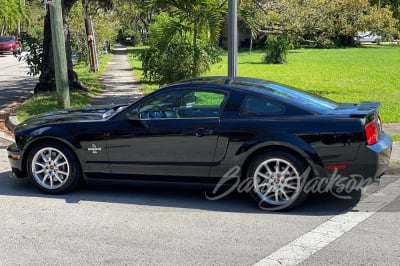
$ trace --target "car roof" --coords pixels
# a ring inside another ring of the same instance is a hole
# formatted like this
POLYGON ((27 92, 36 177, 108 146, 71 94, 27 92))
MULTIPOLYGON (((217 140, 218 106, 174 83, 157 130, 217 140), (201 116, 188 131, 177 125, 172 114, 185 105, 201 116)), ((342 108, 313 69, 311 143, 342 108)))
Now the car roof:
MULTIPOLYGON (((304 107, 304 108, 318 112, 326 112, 327 110, 331 110, 337 107, 337 103, 331 100, 290 86, 267 80, 254 78, 242 77, 212 76, 210 76, 212 77, 204 77, 191 79, 175 83, 170 85, 180 86, 200 84, 198 85, 214 84, 224 86, 228 86, 232 89, 244 92, 249 92, 276 97, 289 103, 304 107)), ((170 86, 164 86, 167 88, 170 86)))
POLYGON ((197 83, 203 83, 224 84, 228 84, 237 87, 251 87, 255 85, 268 84, 273 83, 275 83, 271 81, 254 78, 243 77, 239 77, 217 76, 210 76, 208 77, 194 78, 175 83, 173 84, 188 83, 192 82, 197 83))
POLYGON ((271 87, 277 86, 281 86, 293 90, 301 91, 302 93, 308 93, 304 91, 299 89, 294 88, 290 86, 268 80, 254 78, 244 77, 239 77, 217 76, 210 76, 208 77, 203 77, 190 79, 166 85, 165 87, 169 87, 171 85, 180 85, 184 86, 190 84, 192 85, 197 84, 208 84, 222 85, 227 85, 232 89, 236 89, 240 91, 247 92, 251 91, 257 93, 267 95, 276 95, 276 90, 271 87))

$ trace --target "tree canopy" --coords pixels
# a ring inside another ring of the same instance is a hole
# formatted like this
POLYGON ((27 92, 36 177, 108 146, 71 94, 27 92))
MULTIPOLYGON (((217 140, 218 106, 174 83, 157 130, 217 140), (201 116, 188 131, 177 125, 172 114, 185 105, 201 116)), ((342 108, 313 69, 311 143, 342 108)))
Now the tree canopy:
MULTIPOLYGON (((166 60, 175 60, 172 54, 179 57, 183 64, 190 69, 190 76, 197 76, 217 57, 214 49, 223 40, 227 23, 227 0, 63 0, 63 17, 66 40, 66 49, 70 81, 73 87, 81 88, 78 78, 73 71, 71 45, 75 52, 85 58, 86 40, 84 29, 84 17, 91 15, 95 24, 96 38, 99 42, 114 41, 118 33, 122 40, 127 36, 135 36, 135 43, 139 40, 150 45, 155 55, 166 60), (180 49, 186 52, 179 54, 180 49)), ((354 45, 354 36, 361 31, 370 31, 388 40, 399 32, 400 0, 238 0, 240 26, 249 32, 250 46, 255 39, 261 44, 263 39, 268 39, 267 44, 282 48, 284 47, 278 43, 283 41, 287 44, 327 47, 354 45)), ((28 25, 30 21, 30 7, 37 6, 43 7, 43 0, 26 0, 26 7, 23 0, 0 0, 0 26, 1 34, 17 34, 20 24, 28 25)), ((42 68, 38 90, 54 90, 54 70, 48 12, 42 21, 32 23, 43 28, 43 41, 42 68)), ((32 35, 37 35, 37 27, 26 27, 32 35)), ((174 64, 164 64, 164 68, 169 68, 174 64)), ((155 62, 150 60, 149 67, 155 62)), ((186 77, 187 73, 181 75, 186 77)))
POLYGON ((29 6, 25 6, 23 0, 0 0, 0 36, 8 35, 13 34, 17 35, 20 27, 21 23, 30 23, 30 10, 29 6))
POLYGON ((398 30, 396 27, 398 22, 393 16, 392 10, 388 7, 381 7, 373 6, 366 0, 269 0, 259 1, 251 0, 253 8, 256 12, 258 31, 267 34, 278 34, 283 33, 291 35, 296 42, 312 44, 319 46, 346 45, 348 40, 353 40, 359 31, 371 31, 380 35, 389 37, 398 30))

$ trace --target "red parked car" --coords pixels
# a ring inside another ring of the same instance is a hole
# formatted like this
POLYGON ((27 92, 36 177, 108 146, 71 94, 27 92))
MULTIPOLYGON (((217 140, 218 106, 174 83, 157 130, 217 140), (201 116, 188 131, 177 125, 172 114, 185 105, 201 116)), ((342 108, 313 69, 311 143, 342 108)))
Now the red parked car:
POLYGON ((15 53, 19 53, 21 50, 21 45, 18 39, 14 36, 4 36, 0 37, 0 53, 8 52, 15 53))

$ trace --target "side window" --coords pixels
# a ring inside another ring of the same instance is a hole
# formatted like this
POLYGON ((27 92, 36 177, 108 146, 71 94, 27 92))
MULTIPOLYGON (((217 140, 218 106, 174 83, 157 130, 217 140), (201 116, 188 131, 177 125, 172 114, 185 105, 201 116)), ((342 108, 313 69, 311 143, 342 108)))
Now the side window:
POLYGON ((221 112, 222 105, 225 99, 225 95, 219 92, 192 90, 178 90, 174 91, 171 91, 157 95, 156 96, 141 104, 139 111, 139 119, 169 119, 190 118, 219 117, 221 112))
POLYGON ((244 99, 240 108, 240 116, 270 116, 283 115, 285 112, 285 107, 281 105, 268 100, 269 99, 262 98, 258 98, 254 96, 246 96, 244 99))

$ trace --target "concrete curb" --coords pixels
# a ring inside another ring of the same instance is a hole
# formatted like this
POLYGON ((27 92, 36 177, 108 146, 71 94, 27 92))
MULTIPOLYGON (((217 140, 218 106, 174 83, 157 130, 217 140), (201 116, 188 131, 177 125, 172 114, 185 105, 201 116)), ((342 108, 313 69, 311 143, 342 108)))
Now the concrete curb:
POLYGON ((10 114, 6 120, 5 123, 7 127, 10 131, 13 131, 18 124, 20 123, 17 118, 17 116, 15 112, 14 112, 10 114))

